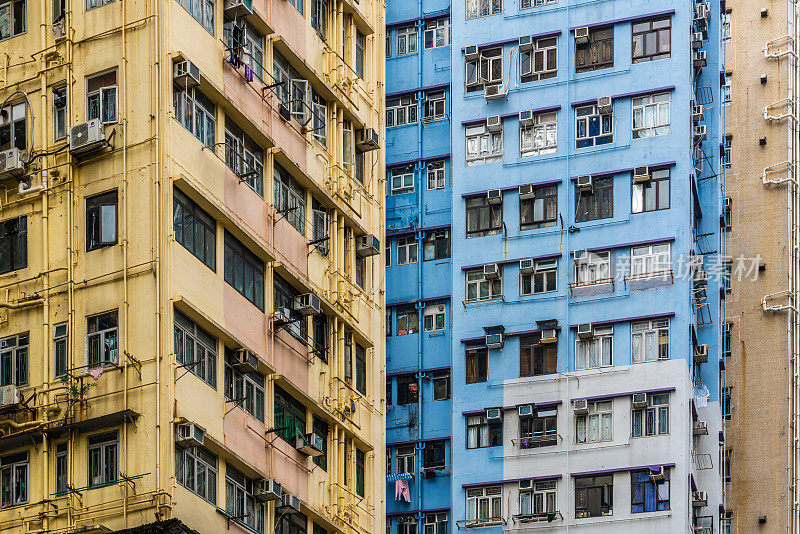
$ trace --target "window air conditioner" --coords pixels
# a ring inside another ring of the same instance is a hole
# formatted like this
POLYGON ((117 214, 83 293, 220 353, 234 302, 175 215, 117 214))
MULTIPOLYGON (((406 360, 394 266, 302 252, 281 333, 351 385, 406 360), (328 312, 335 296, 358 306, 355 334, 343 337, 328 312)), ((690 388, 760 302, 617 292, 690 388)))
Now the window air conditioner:
POLYGON ((703 33, 701 32, 693 32, 692 35, 692 49, 696 50, 701 48, 702 47, 703 39, 703 33))
POLYGON ((301 502, 298 496, 288 493, 283 493, 282 499, 284 506, 289 508, 296 512, 301 512, 301 502))
POLYGON ((87 122, 73 126, 70 130, 70 153, 76 156, 82 156, 91 154, 101 149, 106 145, 106 141, 104 129, 99 119, 94 119, 87 122))
POLYGON ((573 255, 574 261, 579 261, 584 260, 586 259, 588 255, 588 251, 585 249, 574 250, 573 255))
POLYGON ((693 129, 693 133, 695 142, 706 140, 707 136, 707 129, 706 125, 695 125, 693 129))
POLYGON ((589 42, 589 27, 579 27, 574 30, 575 42, 578 44, 584 44, 589 42))
POLYGON ((199 68, 190 61, 185 59, 184 61, 175 62, 173 66, 173 82, 177 85, 184 88, 194 87, 200 85, 200 79, 199 68))
POLYGON ((204 444, 204 435, 205 431, 197 425, 192 423, 186 423, 184 424, 177 424, 175 432, 175 440, 177 445, 184 448, 198 446, 202 447, 204 444))
POLYGON ((310 433, 303 435, 295 436, 295 448, 300 452, 308 456, 315 457, 323 454, 324 446, 322 437, 314 433, 310 433))
POLYGON ((541 343, 553 343, 557 342, 557 329, 545 329, 541 331, 541 337, 540 339, 541 343))
POLYGON ((521 126, 528 126, 532 125, 534 121, 533 112, 530 110, 524 110, 519 112, 519 121, 521 126))
POLYGON ((489 279, 498 279, 500 275, 499 272, 499 268, 498 264, 488 264, 483 266, 483 272, 484 278, 489 279))
POLYGON ((504 346, 503 334, 499 332, 494 333, 486 334, 485 339, 487 349, 500 349, 504 346))
POLYGON ((694 421, 693 426, 693 435, 697 436, 704 435, 708 435, 708 427, 706 421, 694 421))
POLYGON ((696 123, 702 120, 704 116, 704 106, 699 104, 692 107, 692 117, 694 122, 696 123))
POLYGON ((521 259, 520 262, 520 274, 529 274, 534 272, 534 261, 531 259, 521 259))
POLYGON ((658 471, 650 471, 650 478, 652 482, 661 482, 665 480, 666 476, 665 467, 661 466, 658 471))
POLYGON ((580 339, 588 339, 593 337, 593 328, 591 323, 583 323, 578 325, 577 330, 577 334, 580 339))
POLYGON ((487 422, 492 421, 500 421, 502 418, 501 408, 490 408, 486 410, 486 416, 487 422))
POLYGON ((649 168, 646 166, 642 166, 638 167, 635 167, 633 171, 633 183, 641 183, 649 181, 651 176, 650 175, 649 168))
POLYGON ((506 86, 502 84, 492 84, 490 85, 486 85, 484 89, 485 97, 486 101, 494 100, 503 99, 507 97, 508 90, 506 86))
POLYGON ((588 414, 588 401, 585 399, 578 399, 573 401, 573 410, 575 414, 580 415, 588 414))
POLYGON ((474 60, 478 59, 479 55, 478 47, 475 45, 471 45, 473 46, 469 46, 465 47, 465 58, 468 60, 474 60))
POLYGON ((231 365, 238 370, 245 373, 258 372, 258 358, 253 352, 245 348, 240 348, 233 353, 231 365))
POLYGON ((366 128, 359 131, 356 146, 361 152, 365 152, 379 149, 379 137, 377 132, 372 128, 366 128))
POLYGON ((597 98, 597 106, 599 114, 611 114, 613 111, 613 101, 611 96, 605 96, 597 98))
POLYGON ((632 396, 632 408, 637 409, 646 408, 648 403, 647 398, 647 393, 634 393, 632 396))
POLYGON ((19 149, 15 147, 0 152, 0 178, 4 178, 12 176, 18 177, 24 174, 24 170, 25 168, 22 156, 19 149))
POLYGON ((255 498, 262 502, 270 501, 272 500, 281 501, 283 493, 281 485, 274 479, 261 479, 256 481, 254 494, 255 498))
POLYGON ((706 491, 692 491, 692 506, 696 508, 703 507, 707 506, 708 496, 706 491))
POLYGON ((694 354, 694 362, 697 364, 707 363, 708 359, 709 345, 707 344, 700 344, 695 347, 694 354))
POLYGON ((693 66, 698 69, 705 67, 707 63, 707 55, 706 51, 702 50, 697 50, 693 52, 693 66))
POLYGON ((531 489, 533 486, 533 481, 530 479, 526 479, 524 480, 520 480, 519 483, 519 488, 522 489, 531 489))
POLYGON ((233 19, 253 14, 252 0, 226 0, 224 4, 224 15, 233 19))
POLYGON ((275 309, 272 317, 274 325, 277 327, 283 326, 292 323, 292 310, 285 307, 275 309))
POLYGON ((378 238, 371 234, 369 234, 357 237, 357 242, 356 253, 361 257, 365 257, 375 255, 380 253, 380 242, 378 238))
POLYGON ((301 314, 305 316, 318 315, 321 313, 321 302, 319 298, 312 293, 306 293, 296 297, 294 301, 294 309, 301 314))
POLYGON ((499 115, 490 116, 486 119, 486 123, 487 129, 491 132, 500 132, 502 129, 502 121, 499 115))
POLYGON ((693 283, 695 287, 707 285, 708 281, 708 272, 703 269, 698 269, 694 272, 693 279, 693 283))
POLYGON ((524 185, 519 185, 519 197, 523 200, 527 199, 534 198, 534 189, 532 184, 528 184, 524 185))
POLYGON ((533 45, 533 41, 532 36, 528 35, 529 36, 523 36, 519 37, 519 47, 520 51, 528 51, 532 49, 533 45))
POLYGON ((20 398, 19 389, 15 384, 11 384, 0 387, 0 408, 12 407, 20 404, 20 398))
POLYGON ((522 405, 518 406, 518 413, 520 417, 529 417, 533 415, 533 405, 529 404, 525 404, 527 405, 522 405))
POLYGON ((591 175, 582 175, 577 177, 576 181, 576 185, 579 191, 591 191, 593 187, 593 179, 591 175))
POLYGON ((696 7, 696 18, 701 19, 710 20, 711 11, 710 4, 707 2, 699 2, 696 7))
POLYGON ((498 205, 502 204, 502 193, 500 189, 493 189, 488 191, 487 192, 487 199, 489 204, 494 205, 498 205))

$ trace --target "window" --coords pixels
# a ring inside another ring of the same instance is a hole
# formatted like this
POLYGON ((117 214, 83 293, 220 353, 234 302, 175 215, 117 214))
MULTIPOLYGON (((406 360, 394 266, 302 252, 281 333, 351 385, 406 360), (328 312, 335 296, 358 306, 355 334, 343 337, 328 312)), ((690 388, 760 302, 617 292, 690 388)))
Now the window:
POLYGON ((520 448, 523 449, 535 448, 545 446, 556 445, 558 440, 557 429, 557 408, 549 408, 547 409, 534 409, 534 416, 526 417, 520 417, 520 448))
POLYGON ((576 126, 576 148, 583 148, 602 145, 613 142, 613 112, 609 113, 601 113, 596 105, 589 105, 575 108, 576 126))
POLYGON ((409 445, 405 446, 397 447, 397 473, 416 473, 415 449, 415 445, 409 445))
POLYGON ((304 12, 304 1, 306 0, 288 0, 289 3, 302 15, 304 12))
POLYGON ((99 315, 92 316, 87 319, 87 361, 89 370, 108 364, 115 365, 118 363, 118 313, 116 309, 99 315))
POLYGON ((490 204, 486 196, 466 198, 466 215, 467 237, 474 237, 490 235, 500 233, 503 221, 502 216, 502 204, 490 204))
POLYGON ((652 512, 670 509, 670 468, 663 468, 664 472, 664 480, 655 481, 652 477, 650 470, 638 471, 631 472, 631 513, 652 512))
POLYGON ((557 70, 558 36, 536 39, 529 48, 520 48, 520 78, 522 83, 554 78, 557 76, 557 70))
POLYGON ((723 84, 721 88, 722 98, 723 105, 729 105, 732 100, 732 73, 725 73, 724 76, 723 84))
POLYGON ((400 376, 397 379, 398 395, 398 405, 404 405, 417 403, 419 399, 419 386, 416 374, 410 374, 406 375, 400 376))
POLYGON ((115 69, 106 73, 95 76, 87 79, 87 120, 99 119, 103 124, 116 123, 117 119, 118 98, 117 93, 117 73, 115 69))
POLYGON ((327 146, 327 102, 316 90, 312 89, 312 133, 314 138, 325 146, 327 146))
POLYGON ((329 0, 311 0, 311 14, 310 18, 312 26, 322 39, 326 41, 327 21, 329 10, 329 0))
POLYGON ((576 415, 576 443, 592 443, 608 441, 612 441, 612 401, 598 401, 588 402, 588 414, 582 415, 576 415))
POLYGON ((0 4, 0 18, 3 22, 0 26, 0 40, 5 40, 22 34, 26 32, 26 0, 6 0, 0 4))
POLYGON ((613 217, 613 177, 595 178, 593 188, 589 191, 582 191, 575 187, 576 218, 576 222, 584 222, 613 217))
POLYGON ((732 482, 732 459, 733 453, 732 449, 726 449, 722 452, 723 458, 723 478, 724 482, 728 483, 732 482))
POLYGON ((69 479, 68 472, 68 442, 62 442, 55 445, 54 469, 55 473, 55 494, 58 496, 65 494, 68 490, 68 483, 69 479))
POLYGON ((243 372, 232 365, 235 350, 225 347, 224 386, 226 399, 250 414, 258 420, 264 422, 265 397, 264 390, 264 376, 258 372, 243 372))
POLYGON ((27 216, 20 216, 20 217, 0 222, 0 274, 6 273, 25 268, 27 267, 27 216))
POLYGON ((668 168, 650 171, 651 178, 646 183, 632 183, 632 213, 639 213, 667 209, 670 207, 670 171, 668 168))
POLYGON ((533 187, 530 192, 520 197, 520 229, 524 230, 541 228, 556 225, 558 216, 558 200, 557 198, 558 186, 553 185, 543 186, 533 187))
POLYGON ((520 337, 520 377, 536 376, 557 373, 557 343, 541 343, 541 334, 520 337))
POLYGON ((216 123, 216 108, 213 102, 198 89, 194 87, 184 88, 173 86, 173 103, 175 110, 175 118, 205 146, 210 147, 216 143, 215 137, 216 123))
POLYGON ((356 494, 360 497, 365 497, 365 468, 366 470, 365 462, 366 456, 365 452, 356 447, 355 452, 355 471, 356 479, 355 488, 356 494))
POLYGON ((480 524, 494 523, 498 523, 502 522, 502 486, 489 486, 481 488, 470 488, 466 489, 466 494, 467 520, 480 524))
POLYGON ((68 366, 68 322, 63 322, 53 325, 54 356, 55 360, 54 373, 56 377, 60 377, 66 374, 68 366))
POLYGON ((6 150, 15 147, 23 151, 27 149, 29 132, 27 124, 27 114, 28 110, 25 100, 6 105, 0 112, 0 150, 6 150))
POLYGON ((732 534, 733 530, 732 529, 732 512, 725 512, 724 516, 719 518, 720 524, 719 526, 720 530, 720 534, 732 534))
POLYGON ((533 273, 520 273, 520 295, 524 296, 529 295, 557 291, 557 285, 558 260, 544 260, 535 262, 534 263, 533 273))
POLYGON ((66 138, 67 134, 67 86, 62 86, 53 89, 53 110, 54 122, 54 140, 58 140, 66 138))
POLYGON ((605 367, 612 365, 613 339, 613 326, 605 327, 594 327, 593 336, 587 339, 579 339, 576 342, 575 357, 575 366, 576 370, 590 369, 605 367))
POLYGON ((385 40, 385 52, 386 58, 388 58, 392 57, 391 44, 391 30, 387 29, 387 34, 385 40))
MULTIPOLYGON (((393 385, 392 378, 388 377, 386 380, 385 388, 386 402, 387 406, 392 406, 393 404, 392 389, 393 385)), ((391 471, 391 465, 387 471, 389 474, 391 471)), ((389 464, 391 461, 389 458, 389 464)))
POLYGON ((580 518, 599 517, 612 515, 613 486, 613 475, 606 475, 575 477, 575 517, 580 518))
POLYGON ((576 73, 585 72, 613 67, 614 59, 614 26, 600 28, 589 28, 588 42, 584 43, 575 43, 575 66, 576 73))
POLYGON ((13 384, 19 386, 26 386, 29 382, 29 333, 24 333, 0 339, 0 386, 4 386, 13 384))
POLYGON ((404 265, 418 262, 418 242, 415 236, 411 235, 409 236, 403 236, 398 238, 397 243, 397 265, 404 265))
POLYGON ((503 80, 503 47, 499 47, 488 49, 480 50, 479 58, 466 60, 465 65, 465 82, 467 92, 479 91, 484 90, 485 85, 490 85, 501 84, 503 80))
POLYGON ((557 112, 538 113, 535 115, 532 123, 528 125, 520 124, 520 148, 522 157, 533 156, 555 153, 557 149, 557 112))
POLYGON ((330 247, 330 221, 325 206, 312 197, 312 235, 313 245, 322 255, 327 255, 330 247))
POLYGON ((432 161, 427 163, 427 170, 428 190, 444 189, 446 187, 445 162, 443 161, 432 161))
MULTIPOLYGON (((178 0, 179 4, 212 35, 214 35, 214 14, 215 8, 213 0, 178 0)), ((102 2, 107 0, 98 0, 102 2)), ((90 1, 94 0, 86 0, 90 1)))
POLYGON ((117 190, 86 198, 86 208, 87 252, 116 244, 117 242, 117 204, 118 202, 117 190))
POLYGON ((413 306, 405 306, 403 307, 398 307, 396 311, 397 319, 397 335, 405 335, 418 333, 418 310, 413 306))
POLYGON ((533 7, 539 7, 545 5, 553 4, 557 4, 557 0, 521 0, 520 5, 520 9, 527 9, 533 7))
POLYGON ((176 187, 173 191, 173 226, 175 239, 195 256, 212 270, 216 271, 216 221, 176 187))
POLYGON ((520 490, 519 497, 519 514, 523 516, 547 514, 554 514, 557 510, 556 504, 557 488, 557 480, 547 480, 545 481, 530 481, 528 485, 528 489, 520 490))
POLYGON ((364 79, 364 75, 366 46, 366 36, 356 29, 355 52, 355 71, 359 78, 364 79))
MULTIPOLYGON (((714 520, 713 516, 695 516, 693 526, 695 534, 713 534, 713 530, 714 520)), ((731 534, 724 530, 724 518, 720 517, 720 534, 731 534)), ((720 513, 721 516, 724 514, 720 513)))
POLYGON ((610 265, 610 251, 594 252, 587 251, 583 257, 574 260, 575 270, 575 279, 578 285, 586 285, 603 283, 607 283, 611 280, 610 265))
POLYGON ((89 436, 88 441, 88 484, 89 488, 100 487, 114 483, 118 480, 118 460, 119 448, 117 431, 113 431, 89 436))
POLYGON ((397 45, 397 56, 416 53, 418 45, 418 33, 415 25, 406 26, 398 28, 396 33, 397 45))
POLYGON ((255 497, 255 487, 259 482, 249 478, 226 462, 225 491, 226 502, 224 507, 229 516, 233 517, 258 532, 264 532, 264 504, 255 497))
POLYGON ((467 0, 466 9, 466 15, 467 19, 477 18, 502 13, 502 0, 467 0))
POLYGON ((484 349, 468 349, 466 352, 466 383, 468 384, 486 382, 488 381, 488 368, 487 349, 483 348, 484 349))
POLYGON ((444 90, 427 93, 425 97, 423 109, 423 119, 427 122, 446 118, 446 98, 444 90))
POLYGON ((177 482, 189 490, 212 504, 216 504, 217 470, 217 457, 203 448, 197 447, 185 448, 187 449, 176 448, 176 476, 177 482))
MULTIPOLYGON (((402 516, 398 516, 397 518, 398 534, 417 534, 418 530, 418 527, 416 515, 406 515, 402 516)), ((387 517, 387 522, 390 521, 387 517)))
POLYGON ((733 324, 730 322, 723 323, 722 342, 722 352, 724 358, 729 358, 732 353, 732 330, 733 324))
POLYGON ((427 49, 442 47, 450 44, 450 23, 449 18, 439 18, 441 19, 427 21, 425 24, 424 33, 424 48, 427 49))
POLYGON ((322 454, 313 457, 312 460, 314 464, 320 467, 327 472, 327 455, 328 441, 329 427, 326 422, 316 416, 313 416, 312 423, 312 431, 322 439, 322 454))
POLYGON ((723 168, 730 168, 732 159, 732 135, 726 135, 723 139, 723 151, 721 157, 721 163, 723 168))
POLYGON ((498 299, 502 298, 502 270, 499 266, 500 275, 498 278, 488 279, 484 276, 483 269, 470 270, 466 272, 466 302, 473 302, 498 299))
MULTIPOLYGON (((295 512, 291 514, 279 509, 275 511, 275 529, 274 534, 306 534, 307 530, 307 518, 304 514, 295 512)), ((295 0, 301 2, 303 0, 295 0)))
POLYGON ((309 119, 308 114, 310 110, 309 101, 309 82, 278 52, 273 50, 273 81, 277 84, 274 90, 277 97, 281 103, 281 108, 284 113, 288 110, 289 114, 302 124, 306 125, 309 119))
POLYGON ((29 499, 29 457, 28 452, 21 452, 0 457, 0 506, 13 506, 27 503, 29 499))
POLYGON ((295 399, 278 386, 275 386, 274 400, 275 427, 281 430, 276 430, 277 435, 293 446, 295 445, 295 437, 305 435, 306 433, 306 410, 304 405, 295 399))
POLYGON ((636 63, 668 58, 670 57, 671 45, 671 22, 669 17, 666 18, 641 22, 634 22, 632 26, 632 62, 636 63))
POLYGON ((416 99, 414 95, 386 100, 386 110, 387 114, 386 127, 399 126, 407 124, 412 124, 417 122, 417 111, 418 111, 416 99))
POLYGON ((283 167, 276 163, 274 166, 274 206, 279 215, 283 216, 301 235, 305 235, 306 203, 306 194, 304 189, 283 167))
POLYGON ((640 278, 657 275, 662 275, 670 270, 671 266, 670 253, 670 243, 663 244, 645 245, 631 248, 631 277, 640 278))
POLYGON ((432 378, 433 384, 433 401, 446 400, 450 399, 450 371, 440 371, 434 373, 432 378))
POLYGON ((252 70, 254 76, 261 85, 265 85, 263 78, 264 63, 263 44, 263 36, 253 26, 242 19, 226 21, 223 27, 223 37, 230 50, 229 61, 237 68, 244 64, 252 70))
POLYGON ((301 293, 278 274, 273 274, 273 310, 279 310, 283 309, 283 313, 288 315, 291 322, 285 328, 289 333, 303 344, 307 344, 307 337, 308 325, 307 318, 294 310, 294 304, 295 300, 301 293))
POLYGON ((430 441, 425 443, 423 451, 423 469, 443 469, 445 466, 445 440, 439 441, 430 441))
POLYGON ((245 183, 258 194, 263 197, 263 151, 241 128, 226 117, 225 126, 225 163, 237 176, 241 182, 245 183))
POLYGON ((425 332, 440 331, 446 329, 445 304, 433 304, 425 307, 423 311, 423 328, 425 332))
POLYGON ((414 182, 415 174, 413 165, 408 165, 406 166, 398 167, 391 169, 391 191, 392 195, 396 195, 408 193, 414 191, 415 184, 414 182))
POLYGON ((730 41, 732 33, 731 32, 731 23, 732 13, 729 11, 721 14, 721 36, 722 40, 726 42, 730 41))
POLYGON ((312 316, 313 349, 315 353, 323 363, 328 363, 328 321, 327 316, 323 313, 312 316))
POLYGON ((355 371, 355 390, 365 396, 367 392, 367 372, 366 353, 366 349, 356 342, 355 347, 355 360, 356 364, 355 371))
POLYGON ((633 363, 637 363, 669 359, 669 318, 649 321, 635 322, 631 324, 632 336, 632 359, 633 363))
POLYGON ((423 260, 425 261, 445 259, 450 258, 450 230, 429 231, 425 237, 423 243, 423 260))
POLYGON ((226 232, 224 238, 224 280, 259 309, 264 310, 264 262, 250 251, 232 235, 226 232))
POLYGON ((722 407, 721 409, 724 420, 732 420, 732 386, 724 386, 723 391, 721 396, 722 400, 722 407))
POLYGON ((424 519, 423 534, 448 534, 448 512, 438 512, 436 513, 426 513, 424 519))
POLYGON ((177 362, 211 386, 216 388, 217 339, 196 324, 176 309, 174 315, 174 350, 177 362))
POLYGON ((662 93, 654 95, 650 95, 642 97, 636 97, 632 99, 632 139, 638 139, 668 134, 670 130, 670 93, 662 93))
POLYGON ((647 408, 642 408, 632 409, 632 431, 631 436, 636 437, 665 435, 669 434, 669 393, 663 393, 661 394, 647 394, 647 408))

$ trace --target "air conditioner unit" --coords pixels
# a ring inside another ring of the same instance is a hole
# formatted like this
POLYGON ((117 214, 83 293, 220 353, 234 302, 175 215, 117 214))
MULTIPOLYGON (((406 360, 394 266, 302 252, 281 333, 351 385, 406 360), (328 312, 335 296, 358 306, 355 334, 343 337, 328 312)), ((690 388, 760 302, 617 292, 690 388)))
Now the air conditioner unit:
POLYGON ((489 279, 498 279, 500 275, 499 266, 493 263, 494 264, 487 264, 483 266, 483 272, 484 278, 489 279))
POLYGON ((502 193, 500 189, 494 189, 487 191, 487 200, 490 205, 498 205, 502 204, 502 193))
POLYGON ((284 506, 290 508, 296 512, 301 512, 301 502, 298 496, 288 493, 283 493, 282 499, 284 506))
POLYGON ((303 435, 295 436, 295 448, 300 452, 308 456, 316 457, 322 455, 324 450, 324 445, 322 437, 314 433, 310 433, 303 435))
POLYGON ((633 183, 641 183, 649 181, 651 177, 648 166, 641 166, 639 167, 635 167, 633 171, 633 183))
POLYGON ((106 140, 103 126, 99 119, 94 119, 87 122, 73 126, 70 130, 70 153, 76 156, 81 156, 90 154, 97 151, 106 145, 106 140))
POLYGON ((357 239, 356 253, 361 257, 366 257, 379 254, 380 252, 380 241, 375 235, 367 234, 368 235, 359 236, 357 239))
POLYGON ((245 348, 241 348, 233 352, 231 365, 238 370, 245 373, 258 372, 258 358, 253 352, 245 348))
POLYGON ((573 255, 574 261, 580 261, 586 259, 588 255, 588 251, 585 249, 574 250, 573 255))
POLYGON ((709 362, 708 361, 709 344, 700 344, 695 347, 694 354, 694 362, 700 364, 709 362))
POLYGON ((486 334, 485 341, 487 349, 501 349, 504 343, 503 334, 498 332, 494 333, 486 334))
POLYGON ((534 118, 532 110, 524 110, 519 112, 519 121, 521 126, 529 126, 533 124, 534 118))
POLYGON ((254 14, 253 12, 252 0, 226 0, 224 4, 224 15, 230 18, 236 18, 254 14))
POLYGON ((522 274, 529 274, 534 272, 534 267, 535 265, 533 259, 521 259, 519 265, 521 275, 522 274))
POLYGON ((707 55, 706 51, 702 50, 697 50, 693 52, 693 66, 697 69, 704 68, 707 64, 707 55))
POLYGON ((693 272, 704 267, 704 257, 700 254, 693 254, 690 258, 690 268, 693 272))
POLYGON ((582 175, 577 177, 576 182, 576 187, 581 191, 591 191, 593 187, 593 179, 591 175, 582 175))
POLYGON ((486 121, 487 129, 491 132, 500 132, 502 129, 502 121, 500 115, 491 116, 487 117, 486 121))
POLYGON ((272 317, 274 325, 277 327, 282 326, 289 324, 293 322, 292 317, 292 310, 285 307, 275 309, 272 317))
POLYGON ((190 61, 188 59, 183 61, 175 62, 173 66, 173 82, 177 85, 184 88, 195 87, 200 84, 200 77, 199 68, 190 61))
POLYGON ((634 393, 632 396, 632 408, 637 409, 646 408, 648 404, 647 397, 647 393, 634 393))
POLYGON ((529 36, 523 36, 519 37, 519 47, 520 51, 527 51, 532 49, 533 45, 533 40, 532 36, 528 35, 529 36))
POLYGON ((365 152, 379 149, 379 136, 377 131, 372 128, 366 128, 359 131, 356 147, 362 152, 365 152))
POLYGON ((194 423, 186 423, 184 424, 177 424, 175 431, 175 441, 178 446, 185 448, 204 445, 204 437, 205 431, 194 423))
POLYGON ((502 418, 502 413, 500 408, 490 408, 485 410, 487 422, 494 421, 500 421, 502 418))
POLYGON ((281 501, 283 493, 281 485, 274 479, 261 479, 256 481, 254 489, 254 495, 256 499, 262 502, 270 501, 272 500, 281 501))
POLYGON ((699 2, 696 6, 696 14, 695 19, 702 19, 709 20, 711 13, 711 8, 709 2, 699 2))
POLYGON ((692 35, 692 49, 696 50, 701 48, 702 47, 703 39, 703 33, 701 32, 693 32, 692 35))
POLYGON ((707 136, 707 129, 706 125, 695 125, 693 129, 693 135, 696 142, 706 140, 707 136))
POLYGON ((473 60, 478 59, 479 55, 479 53, 477 45, 471 45, 473 46, 469 46, 465 47, 465 58, 468 60, 473 60))
POLYGON ((661 466, 658 471, 653 472, 652 470, 650 473, 650 478, 652 482, 663 482, 666 478, 666 474, 664 466, 661 466))
POLYGON ((704 115, 704 109, 703 105, 693 105, 692 108, 692 116, 693 122, 697 123, 703 119, 704 115))
POLYGON ((534 188, 532 184, 528 184, 524 185, 519 185, 519 197, 523 200, 527 199, 534 198, 534 188))
POLYGON ((604 96, 597 99, 597 106, 599 114, 611 114, 613 111, 613 104, 612 97, 608 96, 604 96))
POLYGON ((699 269, 694 272, 693 277, 693 283, 695 287, 708 285, 708 272, 703 269, 699 269))
POLYGON ((321 302, 319 298, 312 293, 306 293, 296 297, 294 301, 294 309, 301 314, 305 316, 318 315, 321 313, 321 302))
POLYGON ((541 343, 553 343, 557 342, 557 329, 545 329, 541 331, 541 335, 540 339, 541 343))
POLYGON ((533 486, 533 481, 530 479, 526 479, 524 480, 520 480, 519 483, 519 488, 522 489, 531 489, 533 486))
POLYGON ((11 176, 21 176, 24 172, 25 166, 19 148, 13 147, 0 152, 0 178, 3 178, 11 176))
POLYGON ((593 337, 593 328, 591 323, 583 323, 578 325, 577 330, 577 334, 580 339, 587 339, 593 337))
POLYGON ((724 208, 725 210, 729 210, 732 209, 732 198, 730 197, 725 197, 724 200, 724 208))
POLYGON ((579 27, 574 30, 575 42, 579 44, 584 44, 589 42, 589 27, 579 27))
POLYGON ((708 427, 706 421, 693 421, 693 435, 697 436, 704 435, 708 435, 708 427))
POLYGON ((12 407, 20 404, 21 400, 20 399, 19 389, 15 384, 10 384, 5 386, 0 387, 0 408, 12 407))
POLYGON ((533 415, 533 405, 529 404, 525 404, 527 405, 522 405, 518 406, 518 413, 520 417, 529 417, 533 415))
POLYGON ((588 401, 585 399, 578 399, 573 401, 573 410, 575 414, 580 415, 588 414, 588 401))
POLYGON ((493 84, 489 85, 486 85, 484 89, 485 98, 487 101, 494 100, 503 99, 507 97, 508 89, 504 84, 493 84))
POLYGON ((707 506, 708 496, 706 491, 692 491, 692 506, 696 508, 703 507, 707 506))

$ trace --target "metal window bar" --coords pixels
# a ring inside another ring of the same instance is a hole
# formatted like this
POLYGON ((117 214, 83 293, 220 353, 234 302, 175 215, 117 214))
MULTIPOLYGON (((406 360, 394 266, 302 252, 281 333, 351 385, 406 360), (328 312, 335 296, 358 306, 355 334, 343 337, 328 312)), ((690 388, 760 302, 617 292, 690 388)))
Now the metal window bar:
POLYGON ((774 312, 790 310, 796 313, 798 312, 794 304, 794 293, 790 290, 785 290, 780 292, 769 294, 765 296, 761 299, 762 310, 765 312, 774 312), (782 299, 786 298, 787 302, 783 304, 769 304, 773 302, 778 299, 782 299))
POLYGON ((777 185, 785 183, 791 183, 797 186, 797 182, 794 177, 795 173, 794 165, 789 161, 786 161, 766 167, 762 172, 761 176, 763 185, 777 185), (781 177, 775 178, 769 178, 774 175, 778 175, 781 177))
POLYGON ((794 107, 794 99, 787 97, 764 107, 764 120, 771 122, 777 122, 786 119, 791 119, 794 124, 797 120, 794 107))
POLYGON ((797 58, 795 41, 793 37, 789 35, 787 35, 768 41, 764 46, 763 51, 766 59, 781 59, 784 57, 788 56, 793 59, 797 58))

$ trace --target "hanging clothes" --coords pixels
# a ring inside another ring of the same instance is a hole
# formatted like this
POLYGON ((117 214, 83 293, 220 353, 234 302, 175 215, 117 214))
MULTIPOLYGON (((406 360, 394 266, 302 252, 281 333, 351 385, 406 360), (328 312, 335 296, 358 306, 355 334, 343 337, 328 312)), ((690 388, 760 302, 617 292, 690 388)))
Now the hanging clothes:
POLYGON ((395 480, 395 500, 400 501, 411 502, 410 495, 409 485, 407 480, 401 479, 395 480))
POLYGON ((245 65, 244 74, 244 76, 247 82, 252 82, 254 78, 254 75, 252 69, 248 66, 250 65, 245 65))

